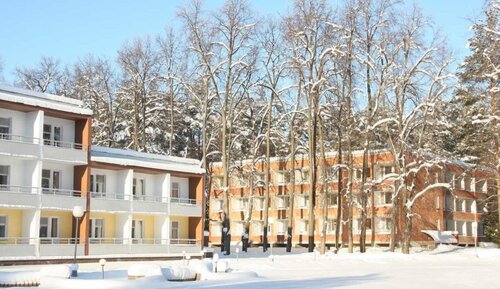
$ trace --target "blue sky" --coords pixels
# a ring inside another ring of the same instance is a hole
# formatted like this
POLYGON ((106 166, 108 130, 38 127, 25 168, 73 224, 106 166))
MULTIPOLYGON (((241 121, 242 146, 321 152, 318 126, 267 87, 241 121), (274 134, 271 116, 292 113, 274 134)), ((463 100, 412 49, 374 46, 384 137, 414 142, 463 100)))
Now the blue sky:
MULTIPOLYGON (((73 64, 80 57, 90 53, 100 56, 114 58, 117 51, 125 41, 139 36, 156 35, 163 32, 166 26, 171 26, 178 22, 175 18, 176 10, 186 1, 182 0, 82 0, 78 1, 56 0, 0 0, 0 58, 3 62, 5 82, 12 82, 12 73, 16 67, 33 65, 43 56, 49 56, 59 59, 62 64, 73 64)), ((468 52, 464 45, 470 36, 468 28, 471 24, 470 19, 481 15, 483 0, 415 0, 424 10, 425 15, 432 17, 436 25, 448 39, 450 48, 455 52, 459 63, 468 52)), ((279 0, 250 0, 255 10, 258 14, 285 14, 290 6, 291 1, 279 0)), ((206 0, 207 9, 219 7, 224 0, 206 0)), ((343 0, 330 0, 335 4, 343 0)))

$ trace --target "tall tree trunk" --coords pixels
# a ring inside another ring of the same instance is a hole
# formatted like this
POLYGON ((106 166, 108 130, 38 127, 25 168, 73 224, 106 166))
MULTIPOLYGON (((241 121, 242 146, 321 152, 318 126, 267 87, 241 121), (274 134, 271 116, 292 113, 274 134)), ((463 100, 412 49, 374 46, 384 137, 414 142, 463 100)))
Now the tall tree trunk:
POLYGON ((289 135, 290 137, 290 160, 291 164, 290 173, 290 186, 291 188, 289 194, 289 206, 287 216, 288 216, 287 231, 287 237, 286 252, 291 252, 292 244, 293 233, 294 211, 295 187, 295 129, 294 125, 295 119, 295 114, 294 112, 291 122, 291 126, 289 135))
POLYGON ((321 158, 321 166, 320 164, 322 178, 321 181, 321 186, 322 206, 322 222, 320 222, 322 225, 321 231, 320 246, 320 254, 325 254, 326 250, 326 242, 328 219, 328 191, 326 187, 328 186, 327 169, 327 165, 324 141, 323 122, 320 114, 318 117, 319 123, 319 133, 318 133, 321 158))
MULTIPOLYGON (((337 253, 340 247, 339 238, 340 238, 340 234, 342 219, 342 208, 343 204, 342 200, 343 182, 343 169, 339 166, 338 170, 337 198, 337 212, 336 216, 335 239, 335 253, 337 253)), ((340 123, 337 127, 339 140, 337 150, 338 159, 337 164, 342 165, 343 160, 342 153, 343 155, 342 146, 342 129, 340 123)), ((342 106, 340 106, 339 113, 339 121, 341 118, 342 106)))
MULTIPOLYGON (((317 113, 316 105, 312 104, 314 107, 308 109, 309 113, 310 120, 309 135, 309 147, 310 181, 309 199, 308 210, 308 251, 313 253, 315 245, 314 239, 315 229, 315 216, 314 211, 315 207, 316 185, 316 142, 317 116, 316 111, 317 113)), ((311 103, 315 102, 314 99, 317 98, 313 95, 311 103)))
POLYGON ((270 147, 271 145, 270 140, 270 136, 272 116, 272 111, 273 99, 274 93, 271 93, 270 98, 268 105, 267 123, 266 140, 266 169, 265 180, 266 184, 264 206, 264 221, 263 244, 263 251, 266 252, 268 247, 268 230, 269 222, 268 224, 269 214, 269 208, 270 186, 270 147))

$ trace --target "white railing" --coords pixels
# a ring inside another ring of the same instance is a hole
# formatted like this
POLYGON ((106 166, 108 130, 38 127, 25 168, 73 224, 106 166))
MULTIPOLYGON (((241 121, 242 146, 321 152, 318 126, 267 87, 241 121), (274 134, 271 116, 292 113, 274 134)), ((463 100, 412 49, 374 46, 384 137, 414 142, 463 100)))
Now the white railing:
POLYGON ((195 239, 165 239, 143 238, 90 238, 89 241, 90 244, 104 244, 119 245, 128 244, 153 245, 196 245, 200 244, 200 241, 195 239))
POLYGON ((49 146, 65 148, 78 150, 87 151, 88 149, 87 147, 80 143, 67 142, 55 140, 50 140, 44 139, 43 142, 43 144, 49 146))
POLYGON ((173 203, 187 204, 196 205, 197 203, 196 199, 182 198, 176 198, 172 197, 171 199, 170 197, 170 202, 173 203))
POLYGON ((0 246, 3 245, 22 245, 33 244, 36 242, 36 238, 22 237, 9 237, 7 238, 0 238, 0 246))
POLYGON ((31 137, 19 135, 7 134, 0 133, 0 140, 6 140, 14 142, 22 143, 35 144, 40 144, 40 139, 38 138, 31 137))
POLYGON ((37 187, 17 186, 13 185, 0 185, 0 191, 4 192, 13 193, 37 193, 39 192, 39 188, 37 187))
POLYGON ((81 195, 81 191, 65 189, 51 188, 41 188, 42 192, 42 194, 47 195, 70 196, 68 197, 80 197, 81 195))
POLYGON ((168 198, 159 196, 143 195, 139 196, 135 195, 137 196, 133 196, 133 199, 139 201, 156 202, 160 202, 164 203, 168 202, 168 198))
POLYGON ((120 200, 124 200, 125 198, 124 194, 111 193, 105 192, 90 192, 92 198, 101 199, 120 200))

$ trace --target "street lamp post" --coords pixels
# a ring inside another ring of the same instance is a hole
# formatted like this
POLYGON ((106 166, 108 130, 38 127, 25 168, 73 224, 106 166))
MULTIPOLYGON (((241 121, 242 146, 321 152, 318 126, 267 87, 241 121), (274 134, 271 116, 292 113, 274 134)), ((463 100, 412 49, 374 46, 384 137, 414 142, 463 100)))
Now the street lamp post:
POLYGON ((74 206, 72 213, 75 218, 76 218, 75 235, 75 239, 74 258, 73 263, 71 267, 72 267, 71 277, 77 277, 78 266, 76 262, 77 246, 78 241, 79 225, 79 219, 83 216, 84 212, 83 208, 80 206, 74 206))
POLYGON ((103 258, 99 260, 99 263, 102 269, 102 279, 104 279, 104 267, 106 263, 106 260, 103 258))
POLYGON ((271 258, 272 262, 274 262, 273 247, 273 242, 271 242, 271 241, 273 230, 272 231, 273 227, 274 220, 273 218, 269 218, 268 220, 269 226, 269 233, 270 253, 271 258))

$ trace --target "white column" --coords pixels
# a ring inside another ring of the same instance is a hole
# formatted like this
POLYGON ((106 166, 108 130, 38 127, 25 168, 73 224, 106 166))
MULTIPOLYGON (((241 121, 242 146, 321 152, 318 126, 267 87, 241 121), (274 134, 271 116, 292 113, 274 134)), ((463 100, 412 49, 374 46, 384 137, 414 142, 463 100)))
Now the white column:
POLYGON ((39 257, 39 235, 40 219, 41 211, 38 209, 34 209, 30 210, 23 210, 22 221, 22 237, 29 237, 29 245, 35 245, 35 256, 39 257))
POLYGON ((130 241, 131 237, 132 221, 132 214, 130 213, 121 213, 116 215, 116 237, 118 238, 122 238, 123 240, 123 244, 127 244, 131 243, 130 241))
POLYGON ((169 234, 169 216, 167 215, 157 215, 153 218, 155 218, 155 239, 159 239, 161 240, 161 244, 168 244, 169 234))
POLYGON ((132 200, 133 198, 133 174, 133 169, 129 169, 120 172, 120 177, 119 177, 123 182, 123 187, 124 199, 127 200, 132 200))
POLYGON ((171 175, 169 174, 165 174, 164 177, 162 185, 162 198, 168 200, 168 202, 170 202, 171 190, 171 175))

